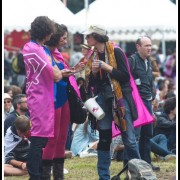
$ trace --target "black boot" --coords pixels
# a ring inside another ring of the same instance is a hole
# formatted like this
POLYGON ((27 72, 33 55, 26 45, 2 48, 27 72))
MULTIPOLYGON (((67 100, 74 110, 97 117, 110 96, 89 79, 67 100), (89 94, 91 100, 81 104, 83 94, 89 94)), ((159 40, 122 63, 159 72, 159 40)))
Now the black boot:
POLYGON ((57 158, 53 159, 53 176, 54 180, 64 180, 64 158, 57 158))
POLYGON ((52 162, 54 161, 50 160, 42 160, 42 174, 41 179, 44 180, 50 180, 51 178, 51 172, 52 162))

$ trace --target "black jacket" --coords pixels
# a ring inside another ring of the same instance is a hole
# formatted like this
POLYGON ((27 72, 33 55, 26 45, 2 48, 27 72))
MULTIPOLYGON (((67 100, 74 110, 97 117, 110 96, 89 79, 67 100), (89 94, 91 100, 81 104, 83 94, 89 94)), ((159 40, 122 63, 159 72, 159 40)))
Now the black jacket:
POLYGON ((147 59, 148 68, 146 72, 146 68, 145 61, 138 55, 140 54, 136 53, 135 54, 129 57, 129 62, 131 71, 134 78, 135 79, 133 80, 140 79, 141 84, 137 86, 140 94, 143 99, 148 100, 152 98, 153 100, 153 79, 151 63, 150 59, 147 59))

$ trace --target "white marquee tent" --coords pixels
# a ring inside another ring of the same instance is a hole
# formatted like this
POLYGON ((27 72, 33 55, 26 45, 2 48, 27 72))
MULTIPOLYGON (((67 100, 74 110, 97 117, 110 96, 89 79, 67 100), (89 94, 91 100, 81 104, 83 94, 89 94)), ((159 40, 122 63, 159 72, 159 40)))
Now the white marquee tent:
POLYGON ((85 9, 76 14, 77 31, 84 31, 85 27, 93 24, 100 24, 104 25, 107 29, 110 39, 114 40, 131 41, 135 40, 139 36, 147 33, 152 36, 150 37, 155 40, 176 40, 177 12, 177 6, 169 0, 97 0, 90 4, 88 11, 85 9))
POLYGON ((29 30, 30 28, 30 23, 38 16, 47 16, 51 19, 61 24, 65 24, 69 27, 69 31, 71 31, 74 26, 75 20, 74 22, 74 17, 75 15, 67 8, 64 5, 60 0, 3 0, 3 6, 2 11, 3 9, 2 15, 4 30, 12 31, 13 30, 18 30, 16 31, 25 30, 29 30))

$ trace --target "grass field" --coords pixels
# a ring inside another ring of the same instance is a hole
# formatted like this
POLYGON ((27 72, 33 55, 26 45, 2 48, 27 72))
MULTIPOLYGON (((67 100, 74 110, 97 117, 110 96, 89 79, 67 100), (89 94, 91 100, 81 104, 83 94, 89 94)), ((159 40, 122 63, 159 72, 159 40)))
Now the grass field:
MULTIPOLYGON (((95 157, 91 157, 85 158, 73 157, 75 158, 65 160, 65 167, 69 172, 69 173, 65 175, 65 179, 68 180, 98 180, 97 169, 96 171, 97 158, 95 157)), ((153 160, 153 164, 156 165, 160 166, 161 170, 158 172, 156 172, 157 179, 160 180, 174 180, 173 177, 176 173, 176 162, 174 161, 169 162, 153 160)), ((122 167, 122 162, 113 161, 112 160, 110 169, 111 171, 111 177, 112 177, 118 173, 121 169, 122 167)), ((10 177, 5 177, 4 180, 28 180, 28 175, 25 176, 17 177, 14 176, 10 177)), ((124 173, 121 177, 122 180, 125 178, 124 173)))

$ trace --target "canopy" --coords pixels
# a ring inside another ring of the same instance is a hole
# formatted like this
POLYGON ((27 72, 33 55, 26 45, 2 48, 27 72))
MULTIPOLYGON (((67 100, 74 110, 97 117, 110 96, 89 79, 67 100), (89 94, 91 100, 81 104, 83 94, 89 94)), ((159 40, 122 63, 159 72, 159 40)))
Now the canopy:
POLYGON ((2 15, 2 19, 5 32, 6 30, 10 31, 15 30, 19 31, 24 30, 26 31, 30 29, 30 25, 33 20, 38 16, 47 16, 51 19, 58 23, 67 25, 68 26, 68 30, 71 31, 71 27, 73 27, 74 22, 75 24, 74 17, 75 15, 67 8, 64 5, 60 0, 3 0, 3 6, 2 11, 3 9, 2 15))
POLYGON ((84 31, 85 27, 93 24, 97 24, 104 25, 107 29, 110 39, 130 41, 135 40, 139 36, 147 33, 152 36, 150 37, 155 40, 159 40, 163 38, 166 40, 176 40, 177 12, 177 6, 169 0, 97 0, 90 4, 88 11, 84 9, 76 14, 76 21, 78 24, 76 31, 84 31))

